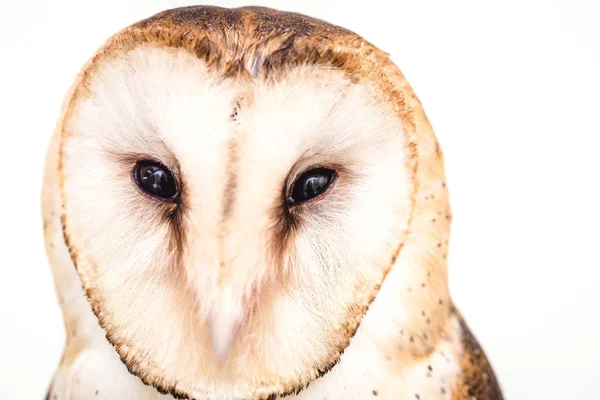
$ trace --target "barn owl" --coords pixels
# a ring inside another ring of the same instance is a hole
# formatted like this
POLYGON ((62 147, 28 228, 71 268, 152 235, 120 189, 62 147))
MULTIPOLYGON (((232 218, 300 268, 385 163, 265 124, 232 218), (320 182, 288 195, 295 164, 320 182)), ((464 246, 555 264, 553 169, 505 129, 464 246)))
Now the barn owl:
POLYGON ((451 215, 440 147, 420 103, 405 78, 384 52, 347 29, 301 15, 256 7, 232 9, 197 6, 166 11, 129 26, 108 40, 84 67, 67 95, 47 156, 42 201, 46 246, 67 333, 65 350, 48 392, 48 399, 274 399, 286 396, 304 399, 502 399, 500 388, 486 357, 448 295, 447 258, 451 215))

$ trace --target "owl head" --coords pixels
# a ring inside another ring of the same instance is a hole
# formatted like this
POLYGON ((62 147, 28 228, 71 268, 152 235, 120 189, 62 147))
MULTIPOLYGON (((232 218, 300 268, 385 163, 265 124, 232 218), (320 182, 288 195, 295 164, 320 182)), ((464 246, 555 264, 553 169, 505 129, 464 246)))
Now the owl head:
POLYGON ((66 100, 58 128, 57 190, 60 198, 63 237, 88 300, 107 337, 131 372, 161 391, 187 397, 263 398, 298 391, 331 369, 361 330, 370 329, 369 339, 384 346, 402 345, 413 356, 434 345, 448 313, 445 254, 450 221, 441 151, 419 103, 408 84, 387 55, 351 31, 309 17, 262 8, 191 7, 167 11, 130 26, 109 39, 82 70, 66 100), (368 328, 360 327, 367 318, 380 322, 368 328), (415 333, 402 339, 397 332, 401 328, 415 333))

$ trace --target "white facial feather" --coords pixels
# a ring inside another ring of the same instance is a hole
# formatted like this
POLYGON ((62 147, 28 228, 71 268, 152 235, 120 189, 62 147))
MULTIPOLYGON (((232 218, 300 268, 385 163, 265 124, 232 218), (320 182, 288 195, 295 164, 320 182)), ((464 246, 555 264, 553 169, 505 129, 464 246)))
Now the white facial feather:
POLYGON ((65 192, 69 226, 88 285, 97 291, 109 325, 115 329, 115 339, 126 343, 132 355, 148 355, 153 362, 171 364, 172 379, 208 375, 207 381, 254 379, 248 365, 267 365, 267 373, 295 377, 311 372, 304 367, 318 361, 333 343, 350 309, 380 281, 408 219, 410 186, 403 153, 405 144, 399 123, 378 106, 374 88, 350 83, 341 72, 312 66, 292 68, 278 80, 227 81, 212 76, 204 63, 185 51, 141 46, 102 65, 89 84, 89 96, 81 100, 65 130, 69 134, 64 146, 65 192), (335 186, 325 198, 303 207, 296 232, 282 257, 276 257, 273 250, 279 239, 273 229, 274 217, 293 178, 311 166, 341 167, 335 186), (184 185, 181 225, 184 251, 177 257, 169 239, 171 232, 163 206, 141 195, 129 176, 133 162, 153 158, 171 167, 184 185), (189 364, 174 350, 190 342, 205 354, 205 363, 190 355, 189 364), (230 358, 227 374, 216 370, 214 358, 230 358), (233 197, 226 220, 223 215, 226 194, 233 197), (214 351, 206 348, 206 337, 210 336, 214 351), (236 179, 231 193, 226 192, 231 179, 236 179), (230 117, 236 106, 236 118, 230 117))

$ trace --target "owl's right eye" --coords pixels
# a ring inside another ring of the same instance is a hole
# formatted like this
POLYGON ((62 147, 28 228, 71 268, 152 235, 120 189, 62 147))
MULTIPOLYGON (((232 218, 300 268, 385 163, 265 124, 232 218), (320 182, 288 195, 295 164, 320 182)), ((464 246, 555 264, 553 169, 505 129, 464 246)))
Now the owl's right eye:
POLYGON ((176 201, 178 195, 177 182, 171 171, 164 165, 155 161, 147 160, 143 160, 137 162, 133 170, 133 179, 139 189, 152 198, 163 201, 172 202, 176 201))

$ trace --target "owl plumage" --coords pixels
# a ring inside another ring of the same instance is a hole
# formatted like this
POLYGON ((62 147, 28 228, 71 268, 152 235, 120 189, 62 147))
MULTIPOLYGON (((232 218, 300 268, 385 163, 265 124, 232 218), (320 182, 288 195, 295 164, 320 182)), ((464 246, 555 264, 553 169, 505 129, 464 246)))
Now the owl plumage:
POLYGON ((446 259, 451 218, 441 150, 414 91, 387 55, 354 33, 311 17, 264 8, 189 7, 166 11, 128 27, 111 38, 83 68, 67 97, 47 155, 43 195, 46 245, 68 336, 64 354, 47 395, 52 399, 126 398, 271 399, 287 396, 303 399, 502 399, 502 394, 487 359, 448 295, 446 259))

